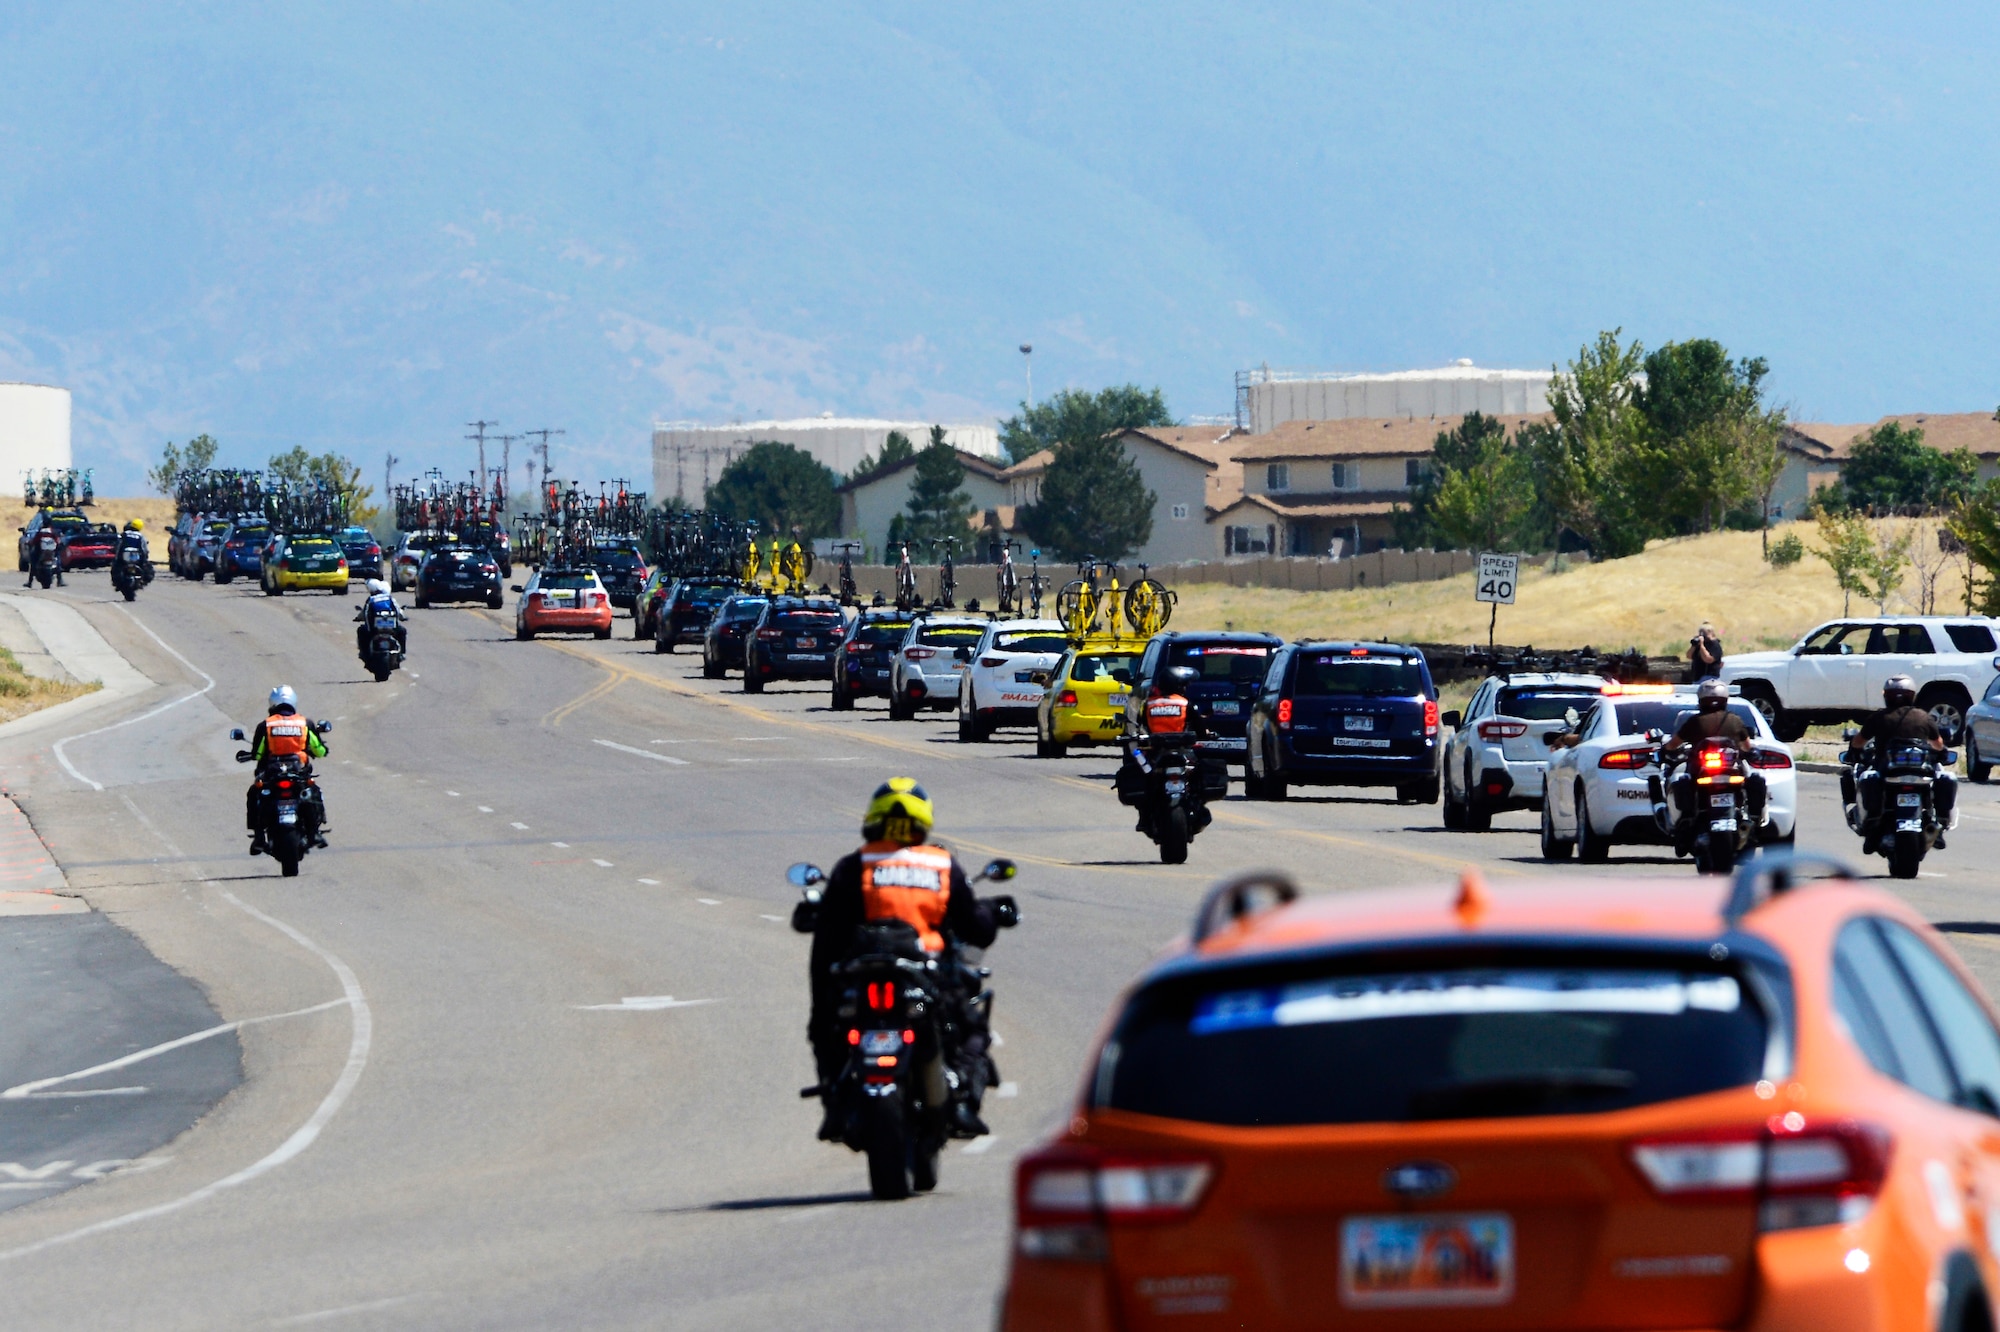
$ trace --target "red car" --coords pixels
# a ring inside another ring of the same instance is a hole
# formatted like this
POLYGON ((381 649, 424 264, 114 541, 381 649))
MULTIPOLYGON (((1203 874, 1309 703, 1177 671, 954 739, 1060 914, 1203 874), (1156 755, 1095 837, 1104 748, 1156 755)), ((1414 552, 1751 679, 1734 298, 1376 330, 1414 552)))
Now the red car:
POLYGON ((545 569, 536 572, 526 584, 516 610, 516 639, 530 640, 542 633, 590 633, 603 640, 611 636, 613 613, 610 595, 593 569, 545 569))

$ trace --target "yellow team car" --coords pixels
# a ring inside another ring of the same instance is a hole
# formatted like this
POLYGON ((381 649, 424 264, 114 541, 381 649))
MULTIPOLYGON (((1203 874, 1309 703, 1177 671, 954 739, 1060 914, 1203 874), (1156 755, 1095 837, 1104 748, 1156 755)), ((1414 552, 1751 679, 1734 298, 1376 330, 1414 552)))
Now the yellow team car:
POLYGON ((342 548, 332 537, 319 534, 277 538, 262 565, 261 576, 265 595, 277 596, 293 590, 326 589, 342 597, 348 593, 349 569, 342 548))
POLYGON ((1094 635, 1068 651, 1053 671, 1037 714, 1037 757, 1062 758, 1068 746, 1116 744, 1123 738, 1127 698, 1146 641, 1094 635))

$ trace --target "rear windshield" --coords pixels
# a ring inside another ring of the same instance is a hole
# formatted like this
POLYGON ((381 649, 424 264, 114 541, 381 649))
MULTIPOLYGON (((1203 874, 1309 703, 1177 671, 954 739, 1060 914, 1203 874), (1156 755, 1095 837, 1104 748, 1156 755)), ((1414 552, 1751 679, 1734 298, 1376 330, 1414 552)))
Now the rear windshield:
MULTIPOLYGON (((1694 704, 1684 701, 1623 702, 1617 705, 1619 733, 1629 735, 1640 735, 1652 729, 1658 729, 1672 735, 1684 718, 1696 710, 1694 704)), ((1749 704, 1733 700, 1728 709, 1749 727, 1753 735, 1758 734, 1757 716, 1749 704)))
POLYGON ((1138 659, 1135 654, 1104 653, 1085 653, 1078 656, 1070 668, 1069 677, 1073 682, 1088 683, 1107 678, 1120 683, 1130 683, 1134 677, 1138 659))
POLYGON ((767 603, 762 600, 737 601, 727 609, 726 618, 731 621, 755 620, 761 616, 767 603))
POLYGON ((994 651, 1022 654, 1060 654, 1067 649, 1068 643, 1062 634, 1044 631, 1013 633, 999 633, 991 646, 994 651))
POLYGON ((303 538, 292 540, 288 548, 291 553, 300 553, 311 554, 328 552, 335 549, 334 543, 328 538, 303 538))
POLYGON ((621 570, 628 570, 639 566, 642 562, 638 554, 630 549, 612 549, 600 548, 594 552, 593 562, 600 567, 621 570))
POLYGON ((725 587, 696 585, 682 587, 676 597, 676 605, 680 607, 696 606, 711 607, 718 605, 734 593, 733 589, 725 587))
POLYGON ((230 541, 261 541, 267 539, 269 535, 269 529, 265 527, 240 527, 232 530, 230 541))
MULTIPOLYGON (((50 514, 47 518, 47 524, 60 529, 69 530, 90 527, 87 518, 77 514, 50 514)), ((220 526, 225 529, 230 525, 224 521, 220 526)), ((208 530, 218 530, 212 523, 208 530)))
POLYGON ((1257 987, 1199 990, 1184 988, 1138 997, 1106 1052, 1097 1090, 1100 1104, 1141 1113, 1225 1125, 1349 1124, 1601 1112, 1666 1101, 1752 1083, 1764 1074, 1767 1018, 1734 976, 1652 961, 1616 959, 1593 965, 1528 965, 1338 976, 1257 987))
POLYGON ((1393 697, 1417 697, 1426 694, 1422 667, 1417 659, 1382 655, 1356 656, 1344 651, 1332 652, 1305 651, 1299 654, 1293 693, 1300 697, 1346 695, 1393 697))
POLYGON ((570 590, 587 589, 595 586, 594 576, 586 572, 563 571, 543 573, 539 585, 543 590, 554 589, 570 590))
POLYGON ((873 621, 862 624, 853 635, 853 642, 869 645, 900 644, 908 631, 910 622, 873 621))
POLYGON ((918 631, 916 642, 925 645, 966 645, 974 643, 985 633, 982 625, 948 625, 932 626, 926 625, 918 631))
POLYGON ((1185 666, 1196 671, 1203 681, 1258 681, 1264 678, 1272 649, 1266 645, 1243 645, 1235 644, 1213 645, 1174 645, 1166 665, 1168 669, 1185 666))
POLYGON ((773 617, 773 627, 806 632, 817 631, 837 632, 842 628, 843 618, 838 612, 786 611, 773 617))
POLYGON ((1503 689, 1495 703, 1495 715, 1530 721, 1561 720, 1571 707, 1581 713, 1597 701, 1599 694, 1575 689, 1525 688, 1503 689))

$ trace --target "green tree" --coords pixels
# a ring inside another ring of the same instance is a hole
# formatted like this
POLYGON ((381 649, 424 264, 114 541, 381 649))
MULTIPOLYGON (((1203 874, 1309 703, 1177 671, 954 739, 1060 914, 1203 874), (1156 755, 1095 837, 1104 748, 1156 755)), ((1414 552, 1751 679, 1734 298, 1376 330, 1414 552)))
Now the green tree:
POLYGON ((969 539, 968 521, 974 510, 970 495, 961 488, 966 472, 956 450, 946 441, 944 427, 933 425, 927 447, 916 455, 906 508, 909 518, 902 531, 910 540, 928 545, 933 540, 956 536, 962 545, 969 539))
POLYGON ((1044 449, 1054 449, 1061 442, 1108 435, 1126 429, 1168 426, 1174 423, 1160 388, 1144 389, 1133 383, 1104 389, 1095 394, 1068 388, 1034 405, 1023 403, 1019 414, 999 423, 1000 441, 1010 460, 1017 463, 1044 449))
POLYGON ((1150 538, 1156 494, 1147 490, 1137 466, 1111 434, 1098 433, 1057 440, 1051 461, 1043 475, 1038 502, 1023 509, 1018 520, 1032 539, 1067 561, 1089 556, 1118 561, 1143 545, 1150 538))
POLYGON ((1967 612, 2000 617, 2000 482, 1988 481, 1959 502, 1944 525, 1961 546, 1970 567, 1967 583, 1967 612))
POLYGON ((1643 424, 1634 405, 1634 377, 1641 365, 1644 350, 1639 342, 1621 343, 1622 328, 1601 332, 1594 343, 1582 347, 1566 371, 1556 372, 1548 393, 1553 422, 1549 428, 1524 432, 1522 442, 1540 487, 1542 515, 1557 546, 1564 529, 1583 537, 1601 557, 1618 557, 1642 550, 1649 529, 1638 519, 1643 509, 1625 488, 1626 456, 1643 424))
POLYGON ((1400 544, 1406 549, 1430 546, 1442 549, 1515 549, 1530 541, 1539 548, 1539 540, 1528 536, 1526 529, 1537 503, 1536 483, 1528 457, 1509 439, 1503 422, 1475 411, 1464 417, 1459 425, 1436 435, 1431 463, 1407 510, 1398 509, 1393 516, 1400 544))
POLYGON ((301 447, 296 446, 286 453, 272 456, 268 461, 266 471, 272 478, 286 481, 296 488, 307 489, 321 483, 347 498, 349 522, 370 527, 381 515, 379 508, 370 503, 374 491, 362 481, 361 468, 351 460, 331 451, 318 455, 310 455, 301 447))
POLYGON ((1854 443, 1840 470, 1839 494, 1828 499, 1875 513, 1924 514, 1954 507, 1969 496, 1977 484, 1977 459, 1964 448, 1945 453, 1924 444, 1924 431, 1892 421, 1880 424, 1854 443))
POLYGON ((1811 553, 1828 563, 1843 594, 1843 616, 1849 613, 1852 593, 1870 593, 1868 578, 1875 551, 1875 542, 1864 521, 1858 514, 1821 510, 1815 515, 1822 544, 1808 548, 1811 553))
POLYGON ((764 535, 788 535, 795 527, 803 540, 837 533, 841 509, 835 489, 836 475, 808 453, 792 445, 773 441, 756 442, 726 467, 706 492, 706 508, 737 521, 755 520, 764 535))
POLYGON ((151 486, 162 494, 171 496, 174 492, 176 479, 183 470, 202 471, 212 466, 219 446, 211 435, 204 433, 190 439, 183 448, 169 441, 164 445, 160 463, 147 471, 146 476, 151 486))
POLYGON ((875 459, 865 454, 849 476, 850 482, 863 479, 915 455, 915 450, 909 438, 901 432, 892 430, 886 435, 881 456, 875 459))
POLYGON ((1635 389, 1632 401, 1645 425, 1627 456, 1627 484, 1632 493, 1647 495, 1656 532, 1714 531, 1733 512, 1739 511, 1755 494, 1746 452, 1755 439, 1762 439, 1762 382, 1769 370, 1762 357, 1731 360, 1726 349, 1712 338, 1666 344, 1644 357, 1645 383, 1635 389))

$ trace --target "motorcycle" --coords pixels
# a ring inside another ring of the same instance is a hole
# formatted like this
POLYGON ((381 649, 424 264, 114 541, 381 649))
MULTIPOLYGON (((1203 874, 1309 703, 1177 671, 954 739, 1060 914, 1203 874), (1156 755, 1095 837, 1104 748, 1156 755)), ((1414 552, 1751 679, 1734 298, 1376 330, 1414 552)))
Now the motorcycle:
MULTIPOLYGON (((286 755, 267 758, 257 772, 257 823, 263 834, 265 853, 280 862, 282 877, 296 877, 300 861, 315 846, 323 846, 324 803, 308 758, 286 755)), ((331 721, 308 721, 313 732, 323 736, 331 731, 331 721)), ((236 752, 237 762, 253 762, 256 756, 248 749, 236 752)), ((231 729, 230 738, 239 742, 247 740, 243 729, 231 729)))
POLYGON ((1679 763, 1672 763, 1650 782, 1655 822, 1674 845, 1677 855, 1692 855, 1699 873, 1729 874, 1740 854, 1754 845, 1765 816, 1763 788, 1735 743, 1711 740, 1691 747, 1679 763))
POLYGON ((111 567, 111 582, 114 589, 121 593, 127 602, 135 601, 138 588, 151 581, 152 573, 150 563, 142 559, 138 548, 129 546, 121 549, 111 567))
POLYGON ((1886 756, 1879 757, 1873 745, 1858 759, 1850 751, 1841 754, 1841 763, 1852 765, 1852 788, 1843 804, 1850 830, 1873 841, 1873 849, 1886 857, 1892 878, 1915 879, 1923 859, 1945 833, 1957 825, 1955 790, 1944 796, 1949 779, 1941 771, 1957 761, 1953 751, 1935 751, 1922 743, 1890 742, 1886 745, 1886 756), (1866 811, 1872 802, 1879 812, 1871 819, 1866 811), (1867 795, 1879 792, 1879 797, 1870 802, 1867 795))
MULTIPOLYGON (((984 1050, 961 1059, 968 1030, 986 1031, 994 993, 982 985, 991 970, 979 965, 980 950, 949 945, 938 957, 925 954, 912 927, 899 920, 861 925, 851 955, 835 969, 841 988, 835 1016, 847 1028, 848 1062, 831 1083, 801 1089, 802 1100, 829 1095, 837 1141, 867 1156, 872 1195, 890 1201, 936 1188, 939 1152, 954 1134, 947 1115, 954 1094, 976 1104, 985 1087, 998 1083, 998 1070, 984 1050)), ((800 862, 788 868, 787 879, 804 891, 791 920, 796 932, 814 932, 826 875, 816 866, 800 862)), ((995 859, 973 881, 1011 881, 1017 870, 1012 861, 995 859)), ((1003 929, 1017 925, 1020 915, 1012 897, 991 898, 1003 929)))
MULTIPOLYGON (((1138 809, 1137 829, 1156 843, 1163 864, 1185 864, 1189 842, 1214 820, 1208 801, 1225 797, 1229 786, 1226 765, 1204 759, 1199 748, 1199 717, 1189 708, 1186 715, 1196 728, 1176 733, 1145 733, 1128 740, 1125 758, 1113 782, 1121 804, 1138 809)), ((1190 668, 1176 667, 1167 673, 1183 689, 1197 677, 1190 668)))
POLYGON ((30 574, 32 580, 38 582, 44 590, 51 588, 52 584, 62 576, 61 550, 58 540, 51 534, 45 531, 38 538, 31 553, 30 574))
POLYGON ((398 615, 389 611, 376 611, 364 606, 356 617, 367 616, 366 650, 361 654, 361 662, 373 675, 377 682, 385 682, 402 664, 405 652, 403 639, 398 635, 398 615))

